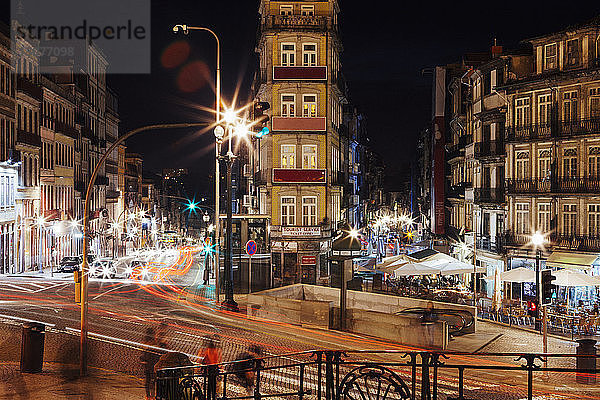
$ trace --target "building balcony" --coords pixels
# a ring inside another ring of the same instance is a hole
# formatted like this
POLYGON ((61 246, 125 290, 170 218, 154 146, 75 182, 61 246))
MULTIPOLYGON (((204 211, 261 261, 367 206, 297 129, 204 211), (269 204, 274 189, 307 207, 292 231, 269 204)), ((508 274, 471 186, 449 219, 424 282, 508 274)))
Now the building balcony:
POLYGON ((105 168, 105 170, 106 174, 110 174, 117 175, 118 173, 118 167, 114 165, 106 163, 105 168))
POLYGON ((120 192, 117 190, 111 189, 107 189, 106 192, 106 199, 118 199, 120 195, 120 192))
POLYGON ((57 120, 55 120, 55 132, 58 132, 74 139, 78 139, 79 133, 76 128, 61 121, 57 120))
POLYGON ((580 119, 569 121, 559 121, 557 125, 559 137, 568 137, 598 133, 600 133, 600 118, 591 118, 587 119, 580 119))
POLYGON ((255 186, 265 186, 267 183, 267 171, 259 171, 254 174, 254 177, 253 182, 255 186))
POLYGON ((480 159, 491 157, 500 157, 505 155, 505 150, 504 141, 500 140, 501 141, 493 141, 479 142, 475 143, 474 153, 474 157, 480 159))
POLYGON ((345 185, 348 181, 347 174, 341 171, 337 171, 332 173, 330 180, 332 185, 345 185))
POLYGON ((463 146, 459 144, 455 144, 447 148, 447 161, 452 160, 457 158, 464 157, 465 150, 464 146, 463 146))
POLYGON ((551 235, 550 240, 555 246, 567 249, 580 251, 599 252, 600 250, 600 237, 596 236, 580 235, 576 235, 560 234, 561 233, 551 235))
POLYGON ((14 117, 15 100, 12 98, 8 96, 1 93, 0 94, 0 107, 6 108, 13 111, 12 112, 12 113, 14 117))
POLYGON ((474 201, 477 203, 483 203, 502 204, 505 200, 504 196, 505 192, 503 187, 492 188, 486 187, 488 188, 475 188, 474 193, 474 201))
POLYGON ((489 236, 478 236, 477 241, 477 249, 493 253, 502 254, 505 252, 505 236, 497 236, 493 237, 489 236))
POLYGON ((98 186, 107 186, 109 185, 109 181, 108 177, 100 175, 97 175, 94 184, 98 186))
POLYGON ((463 182, 458 184, 452 185, 450 185, 446 191, 446 197, 451 198, 464 198, 465 194, 465 189, 468 188, 472 187, 472 183, 468 182, 463 182))
POLYGON ((19 76, 17 79, 17 91, 21 92, 36 100, 41 102, 43 97, 43 91, 41 86, 32 82, 25 77, 19 76))
POLYGON ((275 168, 273 171, 273 183, 304 183, 319 184, 326 183, 326 169, 295 169, 275 168))
POLYGON ((273 66, 273 80, 319 80, 323 81, 327 80, 327 66, 273 66))
POLYGON ((573 178, 565 177, 545 178, 507 179, 507 190, 509 194, 518 194, 561 193, 590 193, 592 194, 600 192, 600 176, 595 177, 579 177, 573 178))
POLYGON ((82 136, 87 138, 91 140, 94 139, 94 134, 90 128, 86 126, 82 126, 81 129, 82 136))
POLYGON ((520 142, 530 140, 541 140, 553 138, 566 138, 600 133, 600 118, 578 119, 567 121, 558 121, 554 123, 533 124, 526 126, 506 127, 506 137, 508 141, 520 142))
POLYGON ((326 132, 326 117, 272 117, 272 132, 291 131, 315 131, 326 132))
POLYGON ((289 16, 275 15, 264 17, 262 28, 263 30, 270 29, 287 29, 310 30, 328 30, 337 29, 337 26, 333 22, 332 18, 324 16, 305 16, 293 15, 289 16))
POLYGON ((33 146, 37 147, 41 147, 41 138, 39 135, 25 131, 21 129, 17 129, 17 143, 33 146))
POLYGON ((86 189, 86 186, 84 182, 80 180, 76 180, 74 183, 74 190, 80 193, 84 193, 86 189))

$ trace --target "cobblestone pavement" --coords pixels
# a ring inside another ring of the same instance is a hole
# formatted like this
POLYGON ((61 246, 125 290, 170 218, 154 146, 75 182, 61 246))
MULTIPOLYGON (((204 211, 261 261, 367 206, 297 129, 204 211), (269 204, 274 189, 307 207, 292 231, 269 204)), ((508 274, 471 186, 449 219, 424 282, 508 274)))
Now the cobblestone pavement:
POLYGON ((67 366, 49 363, 45 363, 42 373, 31 374, 19 372, 19 366, 15 363, 2 363, 0 367, 0 399, 4 400, 23 399, 32 400, 36 399, 53 400, 73 399, 90 400, 110 400, 141 399, 145 397, 144 381, 138 378, 103 370, 92 368, 88 377, 81 379, 77 378, 77 370, 73 370, 73 366, 67 366))
MULTIPOLYGON (((147 337, 147 329, 151 327, 162 336, 162 345, 167 350, 184 352, 194 360, 206 339, 218 333, 222 342, 224 361, 232 360, 250 344, 260 344, 267 354, 284 354, 313 349, 410 350, 405 345, 346 333, 305 329, 275 322, 249 320, 243 316, 230 314, 216 310, 213 300, 201 298, 210 295, 210 288, 198 290, 197 304, 187 301, 188 295, 180 290, 179 283, 154 285, 117 281, 92 281, 90 287, 90 337, 134 345, 153 344, 147 337)), ((79 325, 79 308, 73 301, 73 281, 15 277, 0 279, 0 318, 17 318, 17 321, 33 320, 45 322, 52 330, 77 334, 79 325)), ((519 399, 527 397, 523 384, 527 379, 522 371, 469 371, 465 372, 466 393, 468 399, 519 399)), ((541 337, 537 334, 481 321, 477 329, 495 339, 478 350, 484 352, 541 352, 541 337)), ((574 376, 566 374, 556 374, 544 380, 536 376, 534 385, 538 399, 589 399, 600 398, 600 394, 595 388, 576 386, 574 376)), ((455 371, 440 370, 440 399, 456 394, 457 375, 455 371)), ((549 341, 549 351, 557 353, 575 353, 575 343, 551 337, 549 341)), ((466 356, 458 360, 475 365, 515 365, 514 361, 466 356)), ((369 362, 390 361, 391 356, 369 355, 369 362)), ((410 372, 403 371, 403 378, 410 379, 410 372)), ((126 357, 126 353, 115 356, 126 357)))

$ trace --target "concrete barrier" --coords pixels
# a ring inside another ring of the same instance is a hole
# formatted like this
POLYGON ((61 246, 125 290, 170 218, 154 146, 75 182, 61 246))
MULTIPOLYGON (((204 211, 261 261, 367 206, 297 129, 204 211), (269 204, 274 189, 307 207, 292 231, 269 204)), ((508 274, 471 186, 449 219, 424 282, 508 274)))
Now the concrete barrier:
MULTIPOLYGON (((449 337, 447 323, 442 321, 423 325, 418 315, 396 315, 397 312, 410 308, 426 308, 428 301, 416 299, 354 291, 348 291, 347 329, 351 332, 365 334, 394 341, 419 348, 446 349, 449 337)), ((315 326, 332 329, 339 329, 339 305, 340 289, 310 285, 298 284, 279 288, 275 288, 252 294, 247 296, 247 315, 284 322, 302 326, 315 326)), ((472 312, 473 307, 434 302, 434 308, 459 309, 472 312)))
POLYGON ((296 325, 309 327, 313 326, 327 329, 329 325, 330 315, 330 303, 325 301, 310 301, 282 298, 276 296, 251 294, 247 296, 247 315, 267 319, 290 323, 296 325))

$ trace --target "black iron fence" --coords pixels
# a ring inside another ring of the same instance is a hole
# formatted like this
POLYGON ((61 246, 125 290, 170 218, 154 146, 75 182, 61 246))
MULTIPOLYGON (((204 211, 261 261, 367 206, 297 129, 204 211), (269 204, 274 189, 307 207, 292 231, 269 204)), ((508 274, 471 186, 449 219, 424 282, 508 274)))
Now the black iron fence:
POLYGON ((600 118, 597 117, 593 118, 578 118, 562 121, 557 121, 519 126, 511 126, 506 128, 506 139, 509 141, 533 140, 551 138, 569 137, 581 135, 586 135, 600 132, 600 118))
MULTIPOLYGON (((162 400, 189 399, 240 400, 244 399, 285 398, 338 400, 343 399, 384 400, 388 399, 433 400, 441 399, 454 400, 471 398, 534 399, 535 384, 543 395, 548 395, 548 386, 535 380, 551 373, 552 386, 568 383, 580 396, 587 392, 584 384, 594 384, 598 356, 594 355, 514 353, 471 353, 412 351, 310 351, 241 362, 224 363, 217 366, 193 366, 161 369, 157 371, 156 398, 162 400), (502 378, 510 380, 510 385, 498 385, 502 378)), ((592 353, 587 343, 587 354, 592 353)))
POLYGON ((560 193, 596 193, 600 192, 600 176, 580 177, 563 177, 554 175, 554 177, 540 178, 512 179, 507 179, 507 188, 509 193, 516 193, 529 194, 559 192, 560 193))

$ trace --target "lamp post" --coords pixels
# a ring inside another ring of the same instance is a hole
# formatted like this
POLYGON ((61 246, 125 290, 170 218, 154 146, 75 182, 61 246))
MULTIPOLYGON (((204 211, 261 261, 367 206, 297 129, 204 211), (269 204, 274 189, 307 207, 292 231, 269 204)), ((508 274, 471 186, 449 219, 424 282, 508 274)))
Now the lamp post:
POLYGON ((221 118, 220 106, 221 108, 221 98, 220 89, 221 85, 220 68, 220 42, 219 38, 214 31, 206 27, 192 26, 188 26, 184 24, 178 24, 173 27, 173 31, 176 33, 181 29, 184 34, 188 34, 189 30, 199 30, 208 32, 213 36, 216 42, 216 81, 215 88, 216 102, 215 106, 216 110, 215 119, 217 126, 215 130, 216 141, 215 152, 216 157, 215 162, 215 207, 214 212, 215 216, 214 220, 215 228, 215 251, 214 258, 215 262, 216 288, 215 287, 216 302, 219 303, 219 254, 220 250, 219 235, 219 222, 220 182, 220 161, 219 159, 221 151, 222 135, 221 140, 217 137, 216 130, 221 118))

